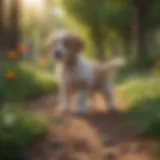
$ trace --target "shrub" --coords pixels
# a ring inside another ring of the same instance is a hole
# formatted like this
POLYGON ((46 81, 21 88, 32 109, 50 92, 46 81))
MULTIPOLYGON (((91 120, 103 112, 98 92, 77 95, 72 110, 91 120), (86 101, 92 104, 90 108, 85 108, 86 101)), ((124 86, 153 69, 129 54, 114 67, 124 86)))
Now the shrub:
POLYGON ((127 103, 128 107, 128 115, 131 120, 139 130, 141 132, 146 132, 156 136, 160 134, 160 115, 159 117, 160 109, 160 85, 158 85, 160 81, 160 76, 148 76, 144 77, 135 77, 127 81, 122 84, 121 85, 118 90, 120 96, 122 100, 127 103))
POLYGON ((35 137, 42 135, 45 129, 44 121, 41 121, 35 118, 34 116, 25 114, 17 108, 17 106, 1 107, 0 114, 0 159, 2 160, 19 159, 29 159, 29 153, 28 153, 30 145, 31 145, 35 137))
POLYGON ((55 92, 57 89, 57 85, 55 80, 54 79, 53 75, 47 72, 42 71, 37 67, 31 63, 22 61, 18 62, 12 62, 4 61, 6 62, 1 62, 0 73, 0 94, 1 100, 6 101, 18 101, 25 100, 29 98, 33 98, 40 95, 46 94, 50 92, 55 92))
POLYGON ((159 54, 154 53, 150 53, 149 55, 148 53, 148 56, 136 59, 135 63, 133 67, 135 67, 135 69, 141 70, 142 68, 142 71, 146 70, 151 69, 156 66, 155 65, 156 63, 158 63, 156 62, 160 60, 160 58, 159 54))

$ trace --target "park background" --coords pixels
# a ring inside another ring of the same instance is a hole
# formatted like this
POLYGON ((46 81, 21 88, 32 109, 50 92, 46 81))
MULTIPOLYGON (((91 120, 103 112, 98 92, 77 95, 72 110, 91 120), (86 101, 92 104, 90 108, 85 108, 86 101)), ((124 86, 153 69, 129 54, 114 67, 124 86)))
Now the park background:
MULTIPOLYGON (((55 65, 48 55, 45 46, 45 41, 49 35, 59 29, 64 28, 80 32, 85 41, 86 45, 85 50, 86 57, 89 59, 95 59, 103 62, 112 57, 121 56, 127 58, 127 65, 116 75, 115 80, 117 84, 116 94, 120 106, 129 114, 131 119, 141 132, 150 133, 159 143, 160 133, 160 120, 159 116, 160 108, 160 20, 160 0, 66 0, 0 0, 0 106, 0 160, 7 160, 18 158, 27 160, 29 147, 32 143, 34 138, 44 134, 50 120, 45 114, 36 112, 28 113, 26 110, 31 106, 28 102, 41 99, 48 95, 52 100, 52 95, 56 95, 58 87, 54 73, 54 69, 55 65)), ((56 102, 50 101, 50 107, 54 106, 56 102)))

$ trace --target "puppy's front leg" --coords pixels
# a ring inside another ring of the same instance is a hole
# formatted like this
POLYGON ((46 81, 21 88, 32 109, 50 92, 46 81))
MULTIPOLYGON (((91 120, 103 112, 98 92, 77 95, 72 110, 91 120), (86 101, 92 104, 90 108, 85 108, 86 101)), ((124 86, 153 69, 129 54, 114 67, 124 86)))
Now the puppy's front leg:
POLYGON ((77 99, 77 107, 76 105, 77 108, 76 113, 81 115, 82 113, 82 115, 87 113, 86 103, 89 93, 90 92, 86 89, 87 90, 84 89, 79 91, 78 90, 77 99))
POLYGON ((60 96, 59 94, 60 98, 60 107, 59 105, 60 112, 64 112, 68 110, 70 106, 71 97, 69 92, 69 88, 68 90, 67 86, 62 86, 64 87, 60 87, 60 94, 59 92, 60 96))
POLYGON ((116 103, 114 91, 114 85, 112 80, 111 77, 108 77, 106 80, 106 81, 103 86, 103 91, 105 99, 105 103, 108 103, 106 104, 110 110, 116 110, 116 106, 117 108, 116 103))

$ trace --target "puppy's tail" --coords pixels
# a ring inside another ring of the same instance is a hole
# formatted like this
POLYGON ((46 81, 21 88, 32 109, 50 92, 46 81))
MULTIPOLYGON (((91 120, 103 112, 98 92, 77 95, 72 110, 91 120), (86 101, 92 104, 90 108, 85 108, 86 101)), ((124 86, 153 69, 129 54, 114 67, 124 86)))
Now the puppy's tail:
POLYGON ((110 67, 111 69, 114 68, 116 69, 117 68, 125 66, 126 62, 124 58, 116 58, 111 60, 110 60, 106 63, 106 67, 109 69, 110 67))
POLYGON ((118 70, 116 69, 120 69, 120 68, 125 66, 126 64, 126 60, 125 59, 120 57, 121 58, 115 58, 111 60, 110 60, 106 63, 102 65, 101 66, 101 71, 108 72, 114 72, 118 70))

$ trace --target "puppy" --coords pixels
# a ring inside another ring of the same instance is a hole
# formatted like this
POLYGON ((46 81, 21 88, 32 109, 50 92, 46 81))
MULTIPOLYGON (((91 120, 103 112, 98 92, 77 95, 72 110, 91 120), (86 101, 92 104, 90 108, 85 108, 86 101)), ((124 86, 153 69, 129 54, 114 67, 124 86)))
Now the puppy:
POLYGON ((114 70, 124 65, 124 60, 120 58, 118 59, 111 60, 104 64, 93 63, 88 61, 83 55, 84 45, 84 41, 77 34, 70 32, 64 31, 60 31, 55 34, 55 36, 50 38, 47 44, 50 54, 59 65, 59 69, 58 74, 59 72, 60 92, 60 108, 59 108, 61 112, 67 111, 68 107, 70 107, 71 99, 71 95, 72 91, 76 91, 77 97, 76 113, 82 115, 87 113, 86 102, 88 96, 96 90, 101 91, 105 97, 106 105, 111 110, 116 108, 116 104, 115 100, 113 83, 110 75, 112 74, 114 70))

